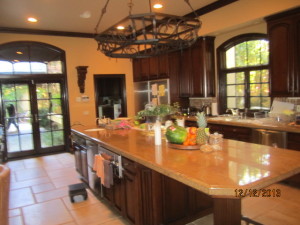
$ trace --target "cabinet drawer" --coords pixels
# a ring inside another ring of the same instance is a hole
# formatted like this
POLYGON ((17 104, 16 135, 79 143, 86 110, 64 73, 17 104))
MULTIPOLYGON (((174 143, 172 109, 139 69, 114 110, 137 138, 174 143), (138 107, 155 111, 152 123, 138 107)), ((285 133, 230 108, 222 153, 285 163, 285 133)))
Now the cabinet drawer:
POLYGON ((136 172, 137 171, 135 162, 123 157, 122 160, 122 165, 124 170, 129 172, 135 174, 136 172))

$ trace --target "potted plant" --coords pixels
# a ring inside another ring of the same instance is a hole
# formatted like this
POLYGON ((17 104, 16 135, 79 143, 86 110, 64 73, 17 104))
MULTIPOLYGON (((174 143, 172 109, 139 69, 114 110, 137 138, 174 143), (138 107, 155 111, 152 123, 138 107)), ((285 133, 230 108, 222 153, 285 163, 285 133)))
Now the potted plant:
POLYGON ((145 105, 145 109, 138 112, 137 115, 137 119, 141 120, 145 120, 145 122, 151 123, 155 123, 156 120, 160 120, 158 121, 163 122, 167 120, 169 116, 170 116, 178 112, 179 110, 179 104, 177 103, 172 104, 174 105, 166 104, 155 105, 151 103, 145 105))

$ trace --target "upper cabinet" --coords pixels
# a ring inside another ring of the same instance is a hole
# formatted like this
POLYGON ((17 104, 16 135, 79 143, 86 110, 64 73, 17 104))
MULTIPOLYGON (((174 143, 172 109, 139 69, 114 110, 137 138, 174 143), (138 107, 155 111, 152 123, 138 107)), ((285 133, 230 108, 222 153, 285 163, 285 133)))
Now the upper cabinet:
POLYGON ((181 55, 180 85, 180 97, 215 97, 215 75, 214 52, 214 37, 200 37, 194 45, 190 48, 183 51, 181 55))
POLYGON ((191 97, 215 97, 215 75, 214 52, 214 43, 215 37, 203 37, 191 48, 191 60, 192 86, 192 90, 191 97))
POLYGON ((150 80, 158 79, 169 78, 169 69, 168 58, 168 54, 163 54, 165 55, 153 56, 155 57, 137 59, 133 59, 133 70, 134 82, 150 80))
POLYGON ((299 78, 300 74, 300 8, 298 8, 293 10, 280 14, 266 18, 267 22, 268 31, 270 47, 270 57, 271 91, 271 97, 300 97, 300 82, 299 78))
POLYGON ((198 97, 215 97, 215 75, 214 52, 214 37, 200 37, 194 45, 187 49, 158 56, 142 59, 134 59, 133 64, 134 82, 148 80, 170 78, 171 102, 178 101, 179 98, 198 97))

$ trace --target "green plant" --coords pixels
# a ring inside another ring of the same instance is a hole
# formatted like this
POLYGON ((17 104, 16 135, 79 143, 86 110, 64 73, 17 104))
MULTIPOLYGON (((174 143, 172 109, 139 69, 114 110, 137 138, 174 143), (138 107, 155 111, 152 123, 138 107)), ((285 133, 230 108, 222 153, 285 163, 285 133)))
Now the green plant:
POLYGON ((156 105, 152 104, 148 104, 146 105, 144 110, 138 112, 137 114, 137 118, 140 119, 144 118, 145 117, 152 116, 163 117, 165 116, 174 114, 178 112, 179 110, 179 104, 177 103, 172 104, 174 105, 164 104, 156 105))

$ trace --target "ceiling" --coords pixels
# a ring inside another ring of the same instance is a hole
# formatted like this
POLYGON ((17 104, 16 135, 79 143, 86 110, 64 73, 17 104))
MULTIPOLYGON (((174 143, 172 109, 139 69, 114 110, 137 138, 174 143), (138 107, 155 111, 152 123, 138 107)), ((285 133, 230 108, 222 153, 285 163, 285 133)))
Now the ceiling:
MULTIPOLYGON (((0 0, 0 27, 32 29, 46 30, 68 32, 93 33, 96 25, 101 13, 101 11, 107 0, 0 0), (35 17, 39 20, 38 23, 30 23, 26 21, 26 18, 31 16, 35 17)), ((115 24, 127 16, 129 11, 128 4, 129 0, 109 0, 106 13, 103 18, 99 27, 99 31, 106 29, 115 24)), ((191 13, 191 9, 184 0, 162 0, 164 7, 159 10, 152 10, 154 11, 181 16, 191 13)), ((149 12, 149 0, 132 0, 134 5, 132 12, 134 14, 149 12)), ((195 10, 216 2, 225 0, 190 0, 190 3, 195 10)), ((153 4, 156 0, 152 0, 153 4)))

